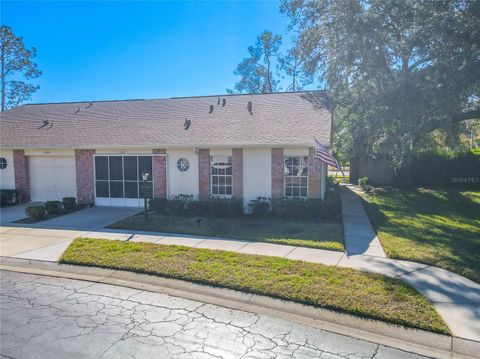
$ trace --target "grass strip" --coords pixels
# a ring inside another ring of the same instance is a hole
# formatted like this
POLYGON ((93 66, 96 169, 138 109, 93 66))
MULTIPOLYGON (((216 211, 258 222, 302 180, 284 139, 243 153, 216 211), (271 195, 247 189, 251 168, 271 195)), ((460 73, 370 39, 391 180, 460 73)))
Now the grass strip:
POLYGON ((76 238, 60 258, 61 263, 102 267, 151 274, 217 286, 289 300, 365 317, 445 334, 450 333, 448 328, 429 301, 408 285, 397 279, 350 269, 292 260, 277 257, 243 254, 233 252, 137 242, 130 242, 85 238, 76 238))
POLYGON ((344 251, 342 225, 338 223, 294 221, 259 218, 220 218, 164 215, 152 214, 149 221, 145 223, 143 215, 132 216, 110 225, 109 228, 149 231, 216 237, 281 244, 340 251, 344 251))
POLYGON ((433 265, 457 273, 480 284, 480 191, 467 191, 451 190, 378 188, 372 195, 362 194, 367 212, 377 232, 378 236, 387 255, 391 258, 408 260, 433 265))

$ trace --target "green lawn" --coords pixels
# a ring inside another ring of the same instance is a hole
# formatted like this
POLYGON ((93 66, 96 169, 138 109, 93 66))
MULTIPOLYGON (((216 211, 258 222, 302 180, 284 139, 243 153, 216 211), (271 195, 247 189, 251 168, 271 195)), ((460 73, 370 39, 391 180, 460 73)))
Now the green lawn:
POLYGON ((387 254, 391 258, 405 259, 418 262, 430 264, 452 271, 480 283, 480 191, 468 191, 413 189, 406 190, 394 189, 377 189, 373 195, 363 195, 369 215, 376 228, 380 240, 387 254))
POLYGON ((108 227, 118 229, 127 229, 175 233, 227 238, 262 242, 266 242, 342 251, 344 250, 343 241, 343 231, 340 223, 328 223, 308 222, 255 218, 213 218, 209 217, 201 218, 201 223, 196 222, 200 217, 176 216, 171 215, 167 216, 152 214, 149 221, 145 223, 143 215, 133 216, 115 223, 108 227))
POLYGON ((355 270, 299 261, 288 260, 283 258, 243 254, 232 252, 136 242, 129 242, 98 239, 80 238, 74 240, 60 259, 60 263, 94 266, 139 272, 174 278, 286 299, 357 315, 441 333, 449 334, 449 329, 437 313, 431 303, 412 288, 399 280, 381 275, 361 272, 355 270))

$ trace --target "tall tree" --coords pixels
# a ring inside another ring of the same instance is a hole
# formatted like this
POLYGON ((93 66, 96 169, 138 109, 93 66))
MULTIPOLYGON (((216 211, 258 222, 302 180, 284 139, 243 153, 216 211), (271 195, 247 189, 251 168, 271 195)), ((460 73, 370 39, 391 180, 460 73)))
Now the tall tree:
POLYGON ((480 1, 456 0, 427 1, 407 0, 402 1, 378 0, 283 0, 280 10, 291 18, 291 27, 297 34, 305 70, 325 80, 335 98, 336 145, 341 144, 350 155, 374 155, 380 153, 390 154, 397 169, 406 163, 415 150, 432 130, 439 129, 445 131, 450 139, 458 138, 459 122, 480 117, 480 1))
POLYGON ((300 48, 295 46, 284 55, 279 55, 279 68, 284 71, 286 75, 290 78, 290 83, 286 89, 286 91, 297 91, 302 90, 305 85, 310 84, 313 80, 312 76, 307 72, 304 71, 302 66, 300 48))
POLYGON ((276 68, 275 59, 278 55, 279 48, 281 43, 281 35, 272 35, 272 32, 266 30, 257 37, 256 45, 248 47, 249 57, 244 59, 238 65, 234 73, 242 78, 234 84, 234 90, 226 90, 230 93, 269 93, 278 91, 278 87, 279 81, 275 78, 276 68))
POLYGON ((1 92, 1 111, 14 107, 23 102, 29 99, 32 93, 39 89, 39 86, 22 81, 22 79, 32 79, 41 75, 41 71, 39 70, 37 65, 33 60, 36 55, 36 48, 27 49, 23 43, 22 38, 14 35, 10 27, 1 25, 0 30, 0 70, 1 92))

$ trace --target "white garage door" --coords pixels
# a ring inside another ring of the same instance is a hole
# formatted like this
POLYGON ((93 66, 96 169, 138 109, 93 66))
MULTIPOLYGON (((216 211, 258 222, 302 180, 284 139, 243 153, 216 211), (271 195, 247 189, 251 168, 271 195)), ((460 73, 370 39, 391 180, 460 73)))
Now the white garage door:
POLYGON ((29 156, 30 170, 31 201, 39 201, 60 200, 64 197, 71 196, 76 197, 76 179, 75 160, 74 156, 29 156))

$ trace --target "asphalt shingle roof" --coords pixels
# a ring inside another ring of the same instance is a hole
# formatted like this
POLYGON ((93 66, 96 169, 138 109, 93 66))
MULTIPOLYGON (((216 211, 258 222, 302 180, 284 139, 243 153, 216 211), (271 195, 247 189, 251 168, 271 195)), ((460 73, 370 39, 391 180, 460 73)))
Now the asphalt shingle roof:
POLYGON ((328 92, 322 91, 252 95, 239 95, 139 100, 86 102, 24 105, 2 113, 0 118, 1 148, 78 148, 139 147, 145 146, 163 148, 186 146, 204 147, 213 146, 289 145, 312 146, 314 136, 323 144, 329 145, 331 128, 331 112, 328 92), (186 131, 183 126, 187 117, 191 122, 190 128, 186 131), (252 114, 247 110, 248 102, 252 102, 252 114), (38 129, 46 120, 50 123, 43 128, 38 129), (211 104, 214 112, 209 113, 211 104), (227 103, 222 106, 223 98, 227 103))

